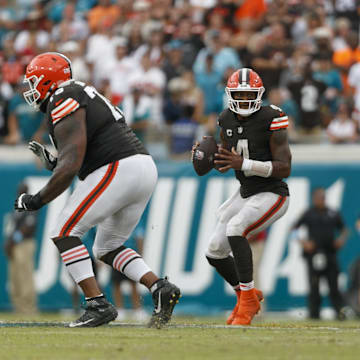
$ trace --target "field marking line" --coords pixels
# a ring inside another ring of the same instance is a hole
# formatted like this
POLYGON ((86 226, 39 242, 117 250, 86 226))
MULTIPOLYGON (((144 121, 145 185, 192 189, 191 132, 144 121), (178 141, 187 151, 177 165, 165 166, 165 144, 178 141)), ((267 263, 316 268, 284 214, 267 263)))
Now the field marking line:
MULTIPOLYGON (((175 324, 177 323, 166 326, 165 328, 169 329, 176 328, 174 329, 189 328, 210 329, 247 330, 275 330, 300 331, 309 330, 346 331, 350 331, 360 332, 360 328, 340 328, 338 327, 316 326, 290 327, 264 326, 233 326, 217 324, 175 324)), ((68 324, 68 322, 12 322, 0 321, 0 328, 21 327, 66 327, 68 324)), ((147 328, 147 324, 132 323, 114 322, 107 325, 107 327, 140 328, 147 328)))

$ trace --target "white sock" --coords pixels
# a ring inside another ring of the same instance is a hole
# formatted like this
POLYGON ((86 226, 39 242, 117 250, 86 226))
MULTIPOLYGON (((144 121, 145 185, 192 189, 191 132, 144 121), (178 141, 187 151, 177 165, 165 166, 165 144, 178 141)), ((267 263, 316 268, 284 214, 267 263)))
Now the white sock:
POLYGON ((63 252, 61 252, 61 256, 64 263, 67 269, 76 283, 82 282, 81 281, 94 276, 93 268, 92 267, 92 263, 88 252, 85 246, 82 244, 80 245, 69 249, 63 252))
POLYGON ((241 283, 240 281, 240 287, 241 291, 248 291, 254 288, 254 281, 252 281, 248 283, 241 283))
POLYGON ((113 261, 113 268, 121 272, 129 278, 134 281, 139 282, 142 277, 147 273, 151 271, 149 267, 138 253, 133 250, 129 248, 126 248, 116 255, 113 261))

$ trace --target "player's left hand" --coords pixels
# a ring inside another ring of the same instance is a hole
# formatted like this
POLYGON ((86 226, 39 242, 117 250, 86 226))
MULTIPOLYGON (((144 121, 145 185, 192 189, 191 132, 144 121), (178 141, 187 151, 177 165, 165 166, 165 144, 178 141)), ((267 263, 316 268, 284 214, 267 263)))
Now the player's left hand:
POLYGON ((39 193, 35 195, 31 195, 24 193, 23 193, 15 200, 14 209, 20 212, 25 211, 33 211, 37 210, 41 208, 43 204, 42 204, 39 193))
POLYGON ((219 153, 215 153, 216 160, 213 162, 218 166, 218 170, 221 172, 225 172, 231 168, 235 169, 236 170, 241 170, 243 162, 243 157, 237 153, 234 147, 232 147, 232 151, 231 152, 226 149, 222 147, 219 148, 219 153))

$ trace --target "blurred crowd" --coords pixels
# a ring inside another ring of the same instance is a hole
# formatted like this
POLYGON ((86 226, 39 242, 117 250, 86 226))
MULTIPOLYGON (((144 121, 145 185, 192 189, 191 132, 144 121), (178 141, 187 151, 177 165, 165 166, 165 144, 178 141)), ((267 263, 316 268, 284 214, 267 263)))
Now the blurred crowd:
POLYGON ((104 0, 0 0, 0 143, 10 145, 25 143, 32 138, 41 140, 43 114, 35 112, 26 104, 21 95, 24 89, 22 82, 25 67, 35 54, 47 51, 59 51, 71 59, 75 79, 92 84, 124 112, 128 122, 156 159, 186 159, 194 141, 205 134, 216 134, 216 117, 227 105, 224 89, 228 75, 240 67, 252 67, 262 78, 265 86, 264 103, 271 103, 282 108, 290 117, 290 142, 295 143, 359 143, 360 115, 360 61, 359 32, 360 0, 104 0))

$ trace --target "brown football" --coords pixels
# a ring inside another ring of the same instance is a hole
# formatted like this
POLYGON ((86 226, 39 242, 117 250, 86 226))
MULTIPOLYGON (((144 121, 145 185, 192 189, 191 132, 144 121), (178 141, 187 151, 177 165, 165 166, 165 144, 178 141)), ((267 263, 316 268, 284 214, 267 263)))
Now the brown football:
POLYGON ((195 149, 193 154, 192 159, 193 166, 197 174, 200 176, 207 174, 210 170, 214 168, 214 162, 215 154, 218 150, 218 146, 213 136, 207 136, 200 142, 199 146, 195 149))

